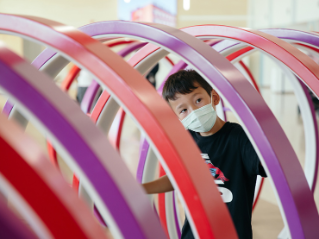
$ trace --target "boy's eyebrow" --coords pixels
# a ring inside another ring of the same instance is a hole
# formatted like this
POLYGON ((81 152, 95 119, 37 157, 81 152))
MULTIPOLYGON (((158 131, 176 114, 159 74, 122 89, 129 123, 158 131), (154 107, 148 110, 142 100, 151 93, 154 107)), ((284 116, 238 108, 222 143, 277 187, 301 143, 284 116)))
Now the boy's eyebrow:
POLYGON ((193 98, 197 95, 201 93, 198 92, 196 93, 194 93, 192 97, 193 98))
MULTIPOLYGON (((185 103, 183 103, 179 104, 176 108, 176 110, 181 109, 179 108, 183 108, 185 103)), ((194 93, 192 96, 193 99, 196 95, 200 94, 201 93, 196 92, 198 93, 194 93)))
POLYGON ((176 110, 181 109, 179 108, 183 108, 184 104, 185 103, 183 103, 179 104, 176 108, 176 110))

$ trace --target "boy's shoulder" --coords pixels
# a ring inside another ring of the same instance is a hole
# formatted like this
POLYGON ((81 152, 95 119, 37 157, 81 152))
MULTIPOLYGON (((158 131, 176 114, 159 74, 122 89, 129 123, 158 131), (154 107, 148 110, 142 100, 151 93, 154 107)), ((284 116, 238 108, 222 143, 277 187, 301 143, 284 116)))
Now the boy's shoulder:
POLYGON ((241 125, 237 123, 231 122, 226 122, 222 128, 220 129, 220 133, 225 133, 231 136, 236 136, 240 135, 244 133, 244 131, 241 125))
POLYGON ((229 129, 238 130, 242 130, 242 126, 239 124, 234 122, 230 122, 228 121, 226 122, 225 122, 224 126, 228 127, 229 129))
POLYGON ((220 129, 219 136, 221 136, 217 138, 222 138, 233 145, 240 145, 248 140, 248 138, 243 128, 240 124, 231 122, 226 122, 222 128, 220 129))

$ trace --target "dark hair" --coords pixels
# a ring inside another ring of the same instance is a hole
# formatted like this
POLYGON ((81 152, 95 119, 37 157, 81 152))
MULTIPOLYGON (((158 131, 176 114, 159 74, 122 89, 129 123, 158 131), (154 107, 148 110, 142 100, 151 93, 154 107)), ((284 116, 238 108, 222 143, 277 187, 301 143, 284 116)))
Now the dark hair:
POLYGON ((168 103, 169 101, 170 100, 176 100, 176 93, 185 94, 191 93, 194 89, 199 88, 193 84, 197 83, 204 89, 205 89, 209 96, 210 96, 212 91, 212 87, 194 70, 181 70, 169 76, 163 88, 162 95, 162 96, 168 103))

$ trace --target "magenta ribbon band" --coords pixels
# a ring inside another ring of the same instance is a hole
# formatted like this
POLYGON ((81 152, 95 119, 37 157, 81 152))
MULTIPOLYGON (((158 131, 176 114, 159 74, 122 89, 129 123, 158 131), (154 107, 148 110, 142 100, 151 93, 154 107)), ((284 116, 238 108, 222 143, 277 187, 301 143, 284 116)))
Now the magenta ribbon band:
MULTIPOLYGON (((282 129, 265 103, 243 76, 229 62, 199 40, 175 29, 154 24, 146 24, 117 21, 119 22, 108 22, 96 23, 83 27, 82 30, 91 35, 110 35, 138 37, 158 44, 176 53, 195 67, 219 92, 231 105, 243 123, 247 132, 256 146, 259 153, 262 157, 273 180, 283 207, 292 237, 300 238, 309 238, 319 234, 317 225, 319 225, 318 215, 314 201, 297 158, 282 129)), ((183 197, 190 210, 192 217, 191 226, 196 225, 197 232, 202 233, 193 213, 192 203, 183 189, 181 180, 167 160, 163 151, 159 150, 168 166, 165 170, 169 169, 180 188, 183 197)), ((315 70, 307 60, 297 70, 303 80, 307 81, 314 91, 319 91, 316 75, 309 72, 305 66, 309 66, 311 70, 315 70)), ((241 36, 245 33, 253 41, 260 42, 261 38, 257 33, 235 28, 226 28, 231 35, 241 36)), ((181 125, 173 123, 175 118, 170 118, 165 113, 165 120, 170 122, 176 136, 182 131, 181 125)), ((300 63, 290 55, 301 54, 290 49, 290 53, 285 53, 291 62, 290 66, 300 63)), ((263 48, 274 48, 278 40, 271 38, 273 42, 269 38, 263 48)), ((157 147, 163 146, 153 137, 152 132, 148 131, 148 135, 157 147)), ((160 105, 153 101, 152 108, 161 109, 160 105)), ((199 155, 196 162, 196 156, 192 159, 200 166, 199 155)), ((187 157, 186 152, 180 152, 183 157, 187 157)), ((283 49, 277 53, 283 55, 283 49)), ((144 92, 152 92, 147 90, 143 88, 144 92)), ((154 99, 160 99, 154 94, 154 99)), ((190 140, 186 136, 184 141, 190 140)), ((129 110, 134 108, 130 105, 129 110)), ((203 176, 205 170, 203 167, 203 176)))
MULTIPOLYGON (((126 166, 117 153, 103 134, 80 109, 76 103, 74 102, 54 84, 52 80, 18 57, 7 59, 7 62, 0 62, 2 78, 0 76, 0 83, 3 89, 11 95, 45 126, 58 141, 65 147, 89 180, 92 186, 96 191, 101 199, 100 205, 102 203, 107 206, 108 210, 119 228, 122 235, 126 238, 134 237, 139 238, 165 238, 166 236, 143 191, 131 175, 126 166), (141 214, 141 208, 143 208, 143 213, 141 214), (9 69, 8 65, 13 65, 9 69)), ((20 27, 28 32, 35 32, 31 29, 39 29, 46 33, 46 37, 49 38, 53 35, 62 42, 63 40, 63 35, 49 27, 21 17, 6 15, 0 15, 2 23, 12 24, 10 30, 16 27, 20 27)), ((82 40, 86 40, 91 44, 93 40, 82 33, 78 32, 82 40)), ((72 51, 77 53, 82 51, 79 49, 74 51, 74 47, 78 47, 74 41, 73 45, 66 46, 72 51)), ((92 53, 88 54, 82 50, 83 54, 92 59, 92 53)), ((93 39, 101 49, 107 48, 93 39)), ((9 30, 5 26, 0 24, 0 29, 4 29, 9 30)))
POLYGON ((3 199, 0 199, 0 237, 3 238, 25 239, 33 239, 37 238, 26 226, 7 206, 3 199))
MULTIPOLYGON (((188 162, 193 162, 195 158, 199 157, 198 163, 199 162, 201 162, 199 154, 196 153, 198 149, 195 149, 195 148, 186 154, 184 147, 189 139, 192 145, 194 144, 192 140, 190 138, 186 140, 185 136, 184 138, 183 136, 184 143, 180 146, 184 149, 178 153, 185 156, 182 157, 185 161, 187 157, 192 159, 188 162)), ((203 232, 202 231, 201 227, 205 226, 205 224, 200 222, 204 219, 206 218, 202 216, 201 217, 195 220, 195 217, 194 219, 194 223, 196 223, 198 228, 195 228, 197 229, 199 234, 203 232)), ((222 227, 214 227, 214 233, 216 233, 216 235, 221 235, 227 233, 233 234, 233 230, 227 230, 229 231, 222 230, 222 227)), ((191 207, 190 213, 192 214, 192 212, 196 214, 200 212, 199 204, 195 202, 194 207, 196 204, 196 209, 191 207)), ((155 105, 151 105, 153 109, 156 104, 156 109, 162 108, 157 104, 162 101, 156 100, 156 95, 154 95, 153 98, 156 102, 155 105)), ((175 130, 180 130, 181 134, 184 134, 185 132, 183 128, 178 129, 178 127, 182 127, 181 126, 177 120, 177 126, 174 126, 175 130)), ((206 172, 207 171, 205 167, 201 169, 199 168, 202 166, 197 166, 196 170, 196 174, 197 174, 202 170, 206 172)), ((182 194, 190 191, 189 183, 186 187, 186 184, 185 187, 182 191, 182 194)), ((164 152, 168 152, 166 147, 162 149, 166 151, 159 150, 161 154, 162 154, 164 159, 166 158, 164 152)), ((174 120, 176 120, 175 116, 174 115, 172 119, 171 117, 169 127, 171 128, 173 125, 174 120)), ((221 203, 218 208, 216 203, 216 209, 214 210, 220 210, 221 208, 220 207, 224 208, 225 204, 221 203)), ((137 118, 141 117, 141 108, 139 108, 138 111, 138 115, 133 115, 137 118)), ((177 181, 178 186, 180 186, 180 184, 185 183, 185 178, 181 181, 177 181)), ((200 189, 204 191, 202 192, 206 194, 208 193, 207 188, 204 189, 200 189)), ((192 198, 187 197, 183 198, 187 201, 192 200, 192 198)), ((152 132, 148 131, 147 133, 149 136, 156 132, 152 132)), ((180 174, 182 170, 179 169, 178 175, 175 174, 175 177, 182 174, 180 174)), ((166 119, 164 120, 166 121, 168 116, 170 119, 169 114, 165 114, 166 119)), ((210 180, 211 179, 209 173, 206 180, 210 180)), ((170 154, 170 160, 173 160, 172 155, 174 155, 175 154, 170 154)), ((171 167, 171 172, 175 172, 176 169, 172 168, 171 167)), ((43 65, 44 63, 38 61, 39 65, 43 65)), ((167 131, 166 134, 169 134, 168 135, 172 133, 171 131, 167 131)), ((227 212, 226 211, 223 215, 228 217, 227 212)), ((216 221, 216 219, 212 218, 208 219, 211 220, 216 221)), ((189 172, 193 170, 190 168, 188 168, 189 172)), ((158 133, 154 136, 158 138, 158 133)), ((166 141, 161 140, 161 144, 166 141)), ((151 93, 152 89, 149 89, 150 94, 151 93)), ((152 127, 152 131, 154 131, 154 127, 152 127)), ((170 164, 170 161, 165 162, 170 164)), ((202 173, 200 174, 205 175, 206 173, 202 173)), ((145 118, 143 114, 143 121, 145 118)), ((198 191, 199 188, 197 188, 197 191, 200 192, 200 190, 198 191)), ((218 195, 218 200, 220 200, 220 198, 218 195)), ((232 222, 230 221, 230 225, 232 225, 232 222)), ((178 141, 177 145, 181 143, 179 142, 178 141)), ((229 220, 225 218, 226 222, 227 221, 229 220)), ((144 89, 143 92, 147 92, 144 89)), ((188 206, 192 205, 193 204, 189 204, 188 206)), ((208 203, 211 204, 211 201, 208 203)), ((217 222, 218 224, 221 222, 217 222)), ((38 59, 41 59, 41 55, 40 58, 38 59)), ((116 96, 119 97, 119 95, 116 96)), ((150 122, 147 123, 150 124, 150 122)), ((176 135, 175 132, 174 135, 176 135)), ((203 166, 205 166, 204 163, 203 166)), ((114 88, 113 91, 115 90, 114 88)), ((131 109, 130 107, 129 110, 131 109)), ((207 215, 210 217, 208 214, 207 215)), ((195 231, 196 234, 196 230, 195 231)))
MULTIPOLYGON (((95 96, 99 88, 99 84, 95 81, 93 79, 93 81, 86 91, 84 95, 83 99, 81 103, 81 108, 83 112, 88 113, 92 106, 94 99, 95 96)), ((118 52, 117 54, 121 56, 121 57, 125 57, 126 56, 132 52, 146 45, 146 43, 136 42, 137 43, 132 43, 127 46, 118 52)))

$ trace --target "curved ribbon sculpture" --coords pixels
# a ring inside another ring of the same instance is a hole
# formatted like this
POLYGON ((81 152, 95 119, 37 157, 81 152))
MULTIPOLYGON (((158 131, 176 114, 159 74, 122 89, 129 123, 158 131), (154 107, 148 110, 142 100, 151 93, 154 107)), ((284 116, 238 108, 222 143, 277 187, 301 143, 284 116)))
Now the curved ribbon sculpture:
MULTIPOLYGON (((161 163, 167 165, 167 172, 171 169, 171 180, 176 188, 183 195, 195 228, 195 234, 201 237, 236 237, 236 233, 226 207, 222 201, 204 162, 201 160, 199 152, 189 135, 185 131, 169 108, 152 87, 135 71, 124 62, 121 58, 97 41, 74 29, 62 25, 38 18, 34 19, 24 17, 5 15, 0 15, 1 20, 0 29, 36 39, 63 51, 65 55, 72 56, 77 59, 77 63, 91 72, 102 83, 108 87, 109 92, 119 100, 126 112, 130 112, 139 123, 144 126, 145 131, 153 144, 157 146, 158 151, 164 159, 171 158, 161 163), (34 36, 32 31, 28 31, 28 25, 38 28, 46 34, 34 36), (223 223, 212 215, 218 211, 223 219, 223 223), (54 37, 66 42, 57 44, 52 41, 54 37), (214 187, 204 187, 204 182, 211 182, 214 187), (180 135, 183 139, 182 145, 179 138, 175 135, 180 135), (197 157, 196 172, 193 165, 197 157), (201 178, 195 176, 201 171, 201 178), (149 92, 150 97, 146 97, 145 92, 149 92), (185 152, 185 144, 189 146, 185 152), (178 165, 178 172, 174 168, 178 165), (168 139, 163 141, 163 137, 168 139)), ((130 229, 144 228, 144 233, 152 232, 152 236, 164 237, 163 233, 157 228, 154 220, 150 214, 141 226, 133 227, 134 221, 125 224, 132 227, 121 230, 123 234, 130 229)), ((125 186, 130 192, 134 191, 134 195, 141 197, 140 200, 133 200, 135 204, 147 205, 143 199, 141 190, 131 179, 130 186, 125 186)), ((95 196, 94 200, 103 217, 106 217, 106 212, 102 210, 104 206, 99 198, 95 196)), ((116 160, 116 155, 110 156, 110 153, 103 153, 112 158, 112 166, 119 165, 122 160, 116 160)), ((133 204, 131 199, 130 203, 132 212, 142 207, 133 204)), ((122 214, 120 221, 131 219, 122 214)), ((86 143, 93 144, 94 140, 85 138, 86 143)), ((146 214, 135 213, 138 219, 146 214)), ((48 68, 51 75, 56 67, 48 68)), ((96 174, 88 177, 92 182, 92 177, 97 178, 96 174)), ((103 180, 104 188, 111 189, 107 185, 103 180)), ((112 214, 115 221, 119 214, 112 214)), ((108 144, 103 142, 104 151, 108 144)), ((64 139, 63 146, 69 143, 64 139)), ((123 189, 124 184, 117 184, 123 189)), ((119 228, 125 223, 118 223, 119 228)), ((111 211, 115 207, 107 207, 111 211)), ((86 179, 82 173, 81 178, 86 179)), ((81 172, 77 169, 76 174, 81 172)), ((97 131, 95 127, 92 132, 97 131)), ((140 234, 143 238, 145 234, 140 234)), ((99 136, 94 139, 102 138, 99 136)))
MULTIPOLYGON (((12 78, 8 80, 1 78, 1 87, 22 105, 28 108, 23 111, 32 119, 37 118, 37 122, 42 122, 41 128, 49 135, 50 141, 59 146, 63 145, 64 160, 72 157, 76 161, 69 160, 78 175, 82 178, 94 200, 104 218, 108 218, 108 224, 114 236, 123 237, 135 236, 139 238, 147 238, 154 237, 154 231, 157 238, 165 238, 165 234, 149 203, 141 188, 131 176, 123 161, 109 143, 107 139, 81 111, 77 105, 69 99, 67 95, 57 88, 53 82, 44 75, 27 64, 16 64, 21 62, 16 62, 15 68, 22 74, 24 69, 31 73, 22 75, 26 78, 12 78), (14 87, 18 84, 22 87, 14 87), (120 175, 114 172, 122 172, 120 175), (143 214, 139 211, 143 208, 143 214), (98 138, 99 144, 95 143, 98 138)), ((0 15, 1 19, 12 27, 1 25, 1 29, 22 34, 26 30, 25 35, 32 33, 34 38, 40 37, 35 32, 27 30, 33 27, 45 32, 44 36, 51 40, 60 38, 66 40, 61 50, 75 56, 81 52, 92 65, 105 67, 104 58, 95 56, 101 54, 109 54, 113 63, 117 55, 109 50, 99 42, 80 32, 47 20, 39 19, 33 20, 18 16, 0 15), (93 48, 94 54, 90 53, 89 48, 93 48), (72 38, 77 38, 77 42, 72 38)), ((59 49, 59 44, 55 42, 55 46, 59 49)), ((123 60, 119 58, 121 64, 123 60)))
MULTIPOLYGON (((147 24, 128 22, 100 22, 81 27, 82 31, 96 38, 109 38, 128 37, 142 39, 156 44, 160 47, 149 44, 136 53, 128 62, 144 75, 158 60, 167 55, 168 51, 177 54, 186 63, 198 71, 216 90, 230 106, 241 122, 274 184, 284 213, 283 217, 293 238, 313 238, 319 234, 319 219, 314 200, 298 160, 282 129, 260 95, 238 70, 223 57, 203 42, 188 34, 205 39, 220 37, 239 41, 259 49, 276 58, 283 63, 319 96, 318 72, 318 67, 304 54, 284 41, 265 33, 215 25, 189 27, 182 31, 156 24, 147 24)), ((26 36, 47 44, 92 73, 102 86, 106 88, 116 102, 107 104, 119 104, 126 112, 131 114, 143 131, 174 186, 180 195, 195 236, 201 238, 237 238, 231 219, 207 170, 199 155, 199 151, 169 108, 142 76, 114 53, 97 41, 74 29, 46 20, 35 18, 5 15, 0 14, 0 30, 26 36), (32 30, 36 29, 46 34, 37 36, 32 30), (59 43, 53 42, 52 38, 58 39, 59 43), (207 188, 205 184, 214 186, 207 188)), ((0 81, 1 86, 16 99, 25 115, 36 117, 50 132, 52 141, 63 155, 67 162, 84 183, 85 187, 89 192, 101 213, 117 237, 137 236, 144 238, 154 237, 155 230, 159 239, 166 236, 160 227, 139 187, 126 174, 124 179, 115 174, 127 170, 102 133, 88 123, 88 119, 59 92, 48 79, 44 81, 28 78, 26 82, 38 101, 27 99, 28 94, 14 89, 9 83, 0 81), (65 125, 61 133, 40 111, 45 109, 38 102, 46 102, 59 127, 65 125), (96 170, 103 181, 103 186, 112 192, 112 200, 118 199, 116 204, 106 197, 106 191, 102 187, 102 183, 96 181, 97 175, 87 169, 88 165, 96 170), (113 208, 122 205, 126 216, 113 208), (76 120, 66 114, 71 109, 75 112, 76 120), (138 214, 137 209, 146 208, 142 216, 138 214), (84 155, 90 158, 90 164, 85 163, 84 155), (50 86, 54 87, 50 93, 45 90, 50 86), (136 197, 133 203, 127 199, 130 197, 136 197), (59 119, 59 114, 68 120, 59 119), (75 145, 80 148, 75 152, 75 145), (125 223, 131 228, 124 228, 125 223), (72 139, 67 134, 74 135, 72 139), (55 103, 54 97, 58 99, 55 103)), ((69 61, 47 49, 35 61, 36 66, 51 76, 55 76, 69 61)), ((233 53, 230 46, 227 54, 233 53)), ((20 80, 18 84, 27 84, 20 80)))
MULTIPOLYGON (((94 219, 88 209, 67 184, 60 173, 49 162, 43 155, 40 150, 17 126, 10 122, 2 115, 0 115, 0 146, 3 157, 0 158, 0 186, 1 190, 9 198, 12 203, 22 214, 27 220, 32 228, 39 238, 69 238, 75 236, 78 238, 106 238, 105 234, 101 228, 94 219), (83 220, 84 217, 89 221, 83 220)), ((25 70, 31 67, 19 57, 2 46, 0 46, 0 52, 1 86, 8 87, 10 84, 2 81, 10 81, 14 86, 21 76, 19 74, 21 69, 25 70)), ((26 233, 25 236, 30 238, 30 233, 26 233)))

